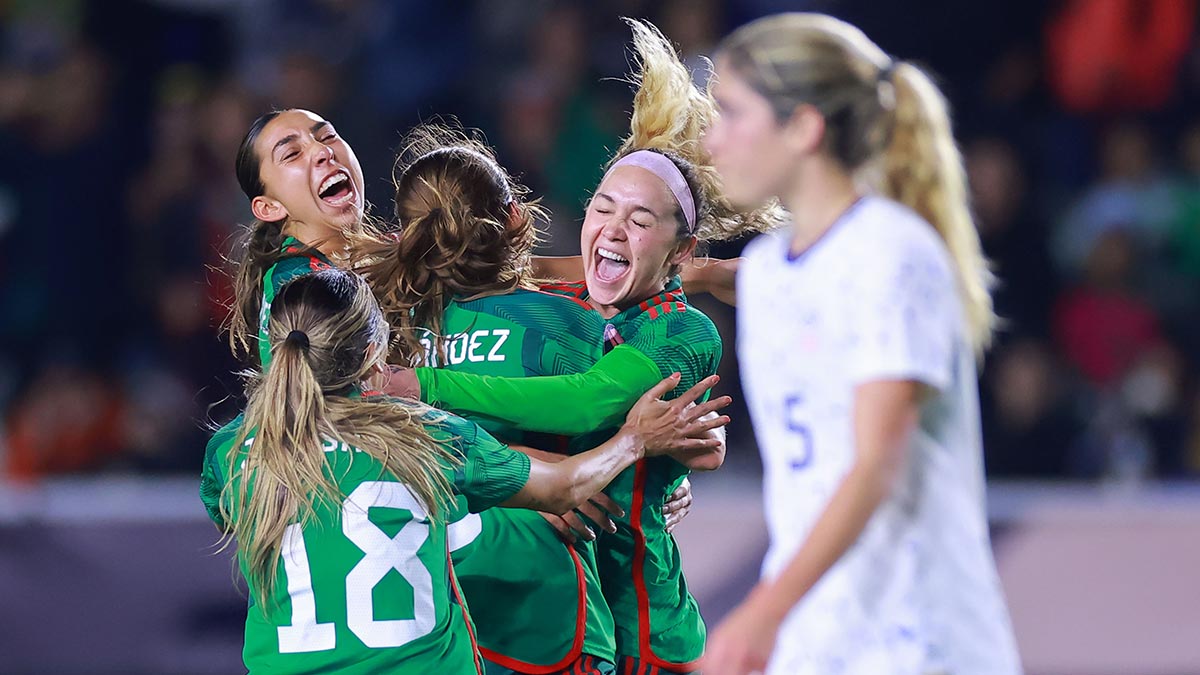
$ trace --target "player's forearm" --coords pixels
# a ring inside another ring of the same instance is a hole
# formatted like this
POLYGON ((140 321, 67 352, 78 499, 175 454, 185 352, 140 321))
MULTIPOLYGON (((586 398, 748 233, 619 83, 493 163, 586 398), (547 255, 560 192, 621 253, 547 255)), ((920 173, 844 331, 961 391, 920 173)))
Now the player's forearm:
POLYGON ((645 446, 643 438, 623 427, 612 439, 597 447, 554 463, 532 459, 529 478, 524 488, 512 499, 503 505, 522 507, 559 515, 565 514, 602 490, 623 470, 644 456, 645 446))
POLYGON ((755 594, 768 614, 780 621, 841 557, 860 536, 871 516, 889 493, 893 482, 893 477, 885 472, 871 469, 856 464, 846 476, 814 526, 807 539, 786 567, 774 580, 762 582, 755 594))
POLYGON ((583 261, 581 256, 532 256, 532 262, 533 276, 543 279, 576 280, 584 278, 583 261))

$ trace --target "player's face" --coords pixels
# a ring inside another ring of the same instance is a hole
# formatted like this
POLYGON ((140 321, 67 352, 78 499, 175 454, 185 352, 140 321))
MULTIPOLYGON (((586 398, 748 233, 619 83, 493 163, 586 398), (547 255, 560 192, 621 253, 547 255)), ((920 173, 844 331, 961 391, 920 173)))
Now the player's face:
POLYGON ((581 234, 581 248, 588 291, 592 302, 606 317, 663 291, 671 265, 683 263, 695 245, 694 237, 678 242, 679 221, 678 205, 666 184, 649 170, 634 166, 622 166, 611 172, 597 189, 586 211, 581 234))
POLYGON ((338 233, 354 228, 362 219, 364 207, 363 175, 359 162, 350 146, 342 140, 329 122, 308 111, 290 110, 280 114, 266 125, 255 142, 255 151, 260 159, 260 176, 265 187, 264 196, 255 199, 266 201, 253 205, 259 218, 259 208, 275 209, 266 212, 279 217, 268 217, 263 220, 276 220, 286 217, 292 221, 325 228, 338 233))
POLYGON ((784 191, 793 162, 784 134, 784 126, 779 124, 767 99, 755 91, 720 58, 716 63, 716 80, 712 91, 721 114, 705 134, 704 143, 722 180, 723 192, 735 207, 742 209, 756 208, 784 191))

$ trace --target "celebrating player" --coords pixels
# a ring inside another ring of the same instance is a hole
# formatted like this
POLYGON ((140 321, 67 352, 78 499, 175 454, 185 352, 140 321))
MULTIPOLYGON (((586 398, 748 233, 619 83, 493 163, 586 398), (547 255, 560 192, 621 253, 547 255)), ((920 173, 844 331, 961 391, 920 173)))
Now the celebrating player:
MULTIPOLYGON (((266 332, 273 355, 271 366, 250 383, 246 415, 221 429, 209 444, 200 491, 210 515, 238 544, 238 562, 251 590, 243 658, 251 673, 479 672, 469 616, 459 600, 446 555, 447 521, 500 504, 564 513, 596 492, 621 470, 640 458, 680 447, 678 406, 656 398, 678 383, 678 375, 665 379, 637 403, 618 436, 594 449, 551 464, 511 451, 473 424, 426 408, 365 393, 359 383, 382 366, 390 331, 364 280, 352 273, 331 269, 299 277, 285 285, 275 297, 266 332)), ((694 400, 712 383, 708 380, 681 398, 694 400)), ((683 447, 714 442, 683 440, 683 447)))
POLYGON ((749 207, 777 197, 789 210, 794 226, 777 236, 762 236, 750 245, 738 279, 739 358, 766 474, 765 498, 771 541, 760 584, 712 635, 703 668, 710 675, 847 673, 1017 673, 1019 664, 991 553, 985 516, 975 362, 989 342, 993 321, 986 266, 967 206, 964 175, 942 94, 918 67, 889 57, 856 28, 827 16, 797 13, 769 17, 740 28, 717 50, 715 94, 722 114, 705 139, 731 201, 749 207))
MULTIPOLYGON (((394 179, 397 231, 386 236, 357 238, 352 248, 398 336, 398 360, 473 373, 520 377, 584 372, 601 357, 603 319, 585 303, 534 289, 530 276, 530 255, 536 240, 537 206, 525 200, 527 190, 508 175, 484 143, 460 130, 425 124, 411 131, 397 162, 394 179)), ((601 592, 594 547, 586 541, 566 545, 537 513, 518 509, 491 509, 475 518, 465 519, 452 528, 455 570, 472 612, 488 673, 612 673, 615 660, 612 616, 601 592)), ((523 445, 567 449, 556 439, 535 437, 481 416, 478 423, 498 438, 523 445)), ((589 513, 597 524, 608 520, 594 509, 589 513)))
MULTIPOLYGON (((650 25, 631 21, 640 68, 630 134, 618 152, 587 208, 581 235, 585 282, 546 287, 584 302, 604 318, 605 356, 583 374, 520 379, 488 377, 436 369, 416 369, 422 398, 444 407, 491 418, 522 429, 575 435, 612 427, 645 384, 659 380, 663 372, 681 371, 686 385, 715 372, 720 356, 720 338, 710 320, 686 302, 676 273, 690 259, 698 239, 716 239, 774 225, 778 212, 769 206, 748 214, 734 210, 721 195, 714 170, 708 165, 698 137, 716 112, 712 100, 694 86, 689 73, 664 38, 650 25)), ((704 624, 682 576, 677 548, 662 524, 661 502, 691 469, 715 469, 723 460, 723 453, 701 452, 642 462, 620 476, 606 491, 627 513, 615 519, 618 532, 600 538, 598 555, 605 596, 614 614, 620 671, 632 673, 658 668, 671 672, 690 672, 703 649, 704 624)))
POLYGON ((271 357, 265 330, 272 300, 283 284, 299 275, 334 266, 334 259, 344 257, 347 233, 362 232, 364 217, 364 183, 362 170, 352 148, 338 135, 331 123, 309 111, 293 109, 262 114, 251 126, 239 147, 236 160, 237 178, 255 216, 238 265, 234 303, 230 318, 230 343, 235 353, 255 359, 265 368, 271 357))

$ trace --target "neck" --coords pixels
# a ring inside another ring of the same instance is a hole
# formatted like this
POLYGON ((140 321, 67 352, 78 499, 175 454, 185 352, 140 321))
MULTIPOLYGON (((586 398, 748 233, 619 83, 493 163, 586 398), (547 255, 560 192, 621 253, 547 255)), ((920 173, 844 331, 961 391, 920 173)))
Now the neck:
POLYGON ((781 200, 791 215, 793 224, 790 250, 794 255, 802 252, 819 239, 860 196, 852 177, 844 171, 823 159, 814 159, 800 168, 789 193, 781 196, 781 200))
POLYGON ((285 235, 293 236, 302 243, 316 249, 326 256, 331 256, 343 252, 349 244, 341 231, 326 226, 316 225, 311 225, 307 223, 290 220, 283 230, 285 235))

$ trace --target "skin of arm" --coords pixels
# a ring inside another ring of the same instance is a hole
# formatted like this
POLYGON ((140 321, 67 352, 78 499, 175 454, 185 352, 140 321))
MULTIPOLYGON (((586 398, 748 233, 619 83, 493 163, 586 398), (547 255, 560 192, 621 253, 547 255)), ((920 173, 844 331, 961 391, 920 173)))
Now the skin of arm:
MULTIPOLYGON (((699 406, 688 407, 716 382, 717 377, 706 378, 679 397, 670 401, 662 401, 660 397, 675 387, 681 378, 678 372, 657 384, 644 394, 629 412, 625 423, 615 436, 596 448, 555 462, 545 462, 532 457, 529 477, 524 487, 501 506, 528 508, 558 515, 567 513, 601 490, 624 469, 645 456, 655 456, 681 450, 699 450, 713 446, 718 441, 707 437, 695 438, 698 419, 708 413, 710 408, 727 406, 730 398, 722 397, 699 406)), ((717 421, 725 424, 729 419, 722 416, 717 421)))
MULTIPOLYGON (((736 297, 735 284, 736 274, 741 258, 727 260, 704 257, 694 258, 681 266, 680 274, 684 289, 690 294, 708 293, 727 305, 734 306, 736 297)), ((532 259, 533 277, 543 279, 575 280, 584 278, 582 256, 534 256, 532 259)))
POLYGON ((905 461, 910 437, 917 423, 922 384, 912 381, 878 381, 861 384, 855 391, 854 408, 855 461, 803 544, 776 579, 761 581, 745 601, 720 625, 710 641, 703 668, 705 672, 719 675, 742 674, 765 668, 773 648, 778 628, 789 612, 860 536, 871 516, 892 490, 905 461))
MULTIPOLYGON (((727 450, 726 439, 726 430, 723 425, 709 428, 702 434, 719 442, 717 446, 696 451, 690 450, 683 450, 671 453, 671 457, 691 470, 704 472, 718 470, 723 464, 727 450)), ((715 422, 719 416, 714 411, 702 417, 698 420, 707 424, 715 422)))

